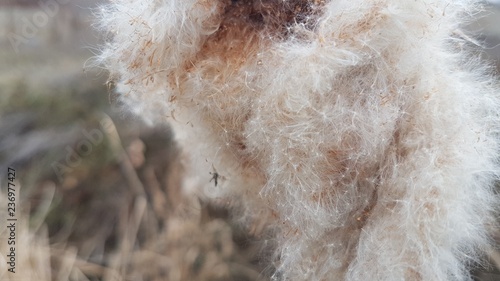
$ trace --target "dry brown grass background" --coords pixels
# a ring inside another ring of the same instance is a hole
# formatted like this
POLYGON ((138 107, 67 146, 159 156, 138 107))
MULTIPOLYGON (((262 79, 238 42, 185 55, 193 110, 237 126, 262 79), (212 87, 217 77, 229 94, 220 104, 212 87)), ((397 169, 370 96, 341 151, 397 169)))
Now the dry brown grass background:
MULTIPOLYGON (((21 8, 15 0, 0 6, 0 178, 2 185, 0 199, 0 280, 104 280, 266 280, 265 275, 273 270, 272 264, 267 264, 265 247, 259 242, 263 237, 257 237, 232 221, 229 210, 183 196, 180 187, 182 169, 168 126, 148 127, 135 118, 114 108, 114 96, 105 83, 107 73, 100 73, 98 69, 83 69, 85 61, 92 56, 101 38, 91 29, 92 17, 90 7, 95 8, 98 1, 72 1, 59 7, 58 12, 43 25, 37 27, 35 35, 19 45, 16 51, 9 39, 9 34, 22 34, 26 19, 31 20, 41 10, 35 1, 25 1, 21 8), (16 274, 8 273, 6 259, 8 251, 6 221, 7 216, 6 177, 8 166, 16 170, 17 203, 16 254, 16 274), (90 142, 90 151, 80 151, 82 141, 90 142), (81 161, 73 166, 68 165, 68 155, 81 161), (65 165, 66 169, 55 172, 56 163, 65 165), (88 139, 88 132, 95 132, 95 143, 88 139)), ((500 7, 492 7, 486 18, 470 26, 478 39, 485 43, 488 59, 500 59, 500 7)), ((493 248, 490 254, 491 264, 474 272, 478 280, 500 280, 500 274, 494 265, 498 253, 493 248)))

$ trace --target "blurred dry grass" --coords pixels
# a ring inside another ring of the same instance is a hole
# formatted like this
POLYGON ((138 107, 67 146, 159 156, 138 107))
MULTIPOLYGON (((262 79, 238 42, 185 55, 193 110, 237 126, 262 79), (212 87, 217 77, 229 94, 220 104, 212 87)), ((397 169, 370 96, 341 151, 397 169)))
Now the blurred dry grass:
MULTIPOLYGON (((65 74, 64 78, 44 84, 20 78, 3 87, 0 124, 0 169, 7 172, 7 167, 15 167, 21 187, 17 203, 24 211, 18 211, 20 218, 17 236, 18 271, 15 275, 7 272, 5 261, 0 263, 0 280, 261 280, 257 249, 252 244, 252 239, 230 222, 226 211, 206 205, 193 198, 184 198, 180 189, 179 178, 182 172, 168 127, 148 128, 138 121, 124 116, 110 108, 108 92, 102 79, 96 79, 96 73, 84 73, 65 67, 54 67, 50 72, 65 74), (89 154, 81 157, 81 163, 71 168, 67 161, 69 151, 79 151, 79 143, 88 139, 85 132, 101 132, 104 140, 92 146, 89 154), (60 179, 54 169, 54 162, 70 168, 62 170, 60 179), (104 129, 101 124, 111 124, 104 129)), ((0 243, 0 253, 7 253, 7 243, 0 243)), ((1 240, 6 241, 7 232, 2 227, 1 240)), ((4 193, 0 199, 2 207, 7 205, 4 193)), ((2 218, 6 218, 6 208, 0 208, 2 218)))
MULTIPOLYGON (((84 48, 96 43, 89 31, 89 10, 78 7, 87 4, 82 1, 76 5, 71 3, 38 31, 37 36, 22 44, 17 54, 5 38, 0 39, 0 154, 0 171, 2 186, 6 186, 7 167, 16 168, 17 186, 21 186, 17 199, 16 255, 17 259, 15 275, 7 271, 6 255, 8 251, 6 227, 0 229, 0 280, 257 280, 264 280, 261 274, 264 265, 259 264, 260 251, 254 238, 231 222, 227 210, 204 203, 195 198, 185 198, 180 189, 181 166, 168 127, 147 127, 139 121, 112 108, 112 97, 105 85, 106 75, 83 70, 84 61, 93 55, 84 48), (73 29, 69 32, 59 25, 70 22, 73 29), (91 144, 89 152, 82 145, 84 141, 91 144), (96 133, 93 143, 87 133, 96 133)), ((21 32, 23 27, 18 19, 29 18, 38 11, 36 5, 22 8, 4 7, 0 6, 0 19, 4 32, 21 32)), ((7 200, 3 187, 0 197, 0 219, 4 223, 7 216, 7 200)))
MULTIPOLYGON (((4 36, 0 36, 0 67, 0 180, 5 187, 7 167, 14 167, 17 173, 18 199, 17 257, 16 274, 8 273, 5 258, 7 248, 5 227, 0 227, 0 280, 104 280, 266 280, 264 272, 272 271, 272 265, 265 264, 266 255, 252 235, 232 222, 228 210, 202 202, 195 198, 186 198, 180 189, 182 168, 168 127, 147 127, 139 121, 113 108, 112 97, 105 85, 105 73, 83 72, 82 65, 93 54, 82 46, 91 46, 97 42, 89 30, 90 16, 87 7, 97 1, 81 1, 67 4, 66 10, 53 18, 31 39, 20 47, 20 52, 16 53, 4 36), (92 143, 90 152, 81 151, 81 141, 90 141, 87 132, 102 133, 102 140, 92 143), (66 157, 77 157, 70 151, 79 151, 80 163, 70 167, 66 157), (67 169, 55 171, 53 163, 65 165, 67 169), (69 31, 59 26, 64 23, 71 23, 69 31)), ((29 18, 39 9, 35 6, 20 8, 0 6, 0 33, 20 32, 19 19, 23 17, 29 18)), ((492 266, 476 271, 477 280, 500 280, 500 273, 492 266)), ((5 222, 7 201, 3 192, 0 196, 0 221, 5 222)), ((500 33, 486 38, 500 42, 500 33)), ((500 15, 495 21, 500 28, 500 15)), ((489 51, 495 56, 495 48, 489 51)), ((494 250, 490 257, 496 258, 494 250)))

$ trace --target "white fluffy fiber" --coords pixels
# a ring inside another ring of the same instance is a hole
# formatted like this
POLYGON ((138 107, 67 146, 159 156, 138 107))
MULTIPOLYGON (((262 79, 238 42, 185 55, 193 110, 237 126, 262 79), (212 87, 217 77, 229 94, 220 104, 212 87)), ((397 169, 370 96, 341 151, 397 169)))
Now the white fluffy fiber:
POLYGON ((238 0, 116 0, 102 9, 101 26, 113 36, 100 58, 116 83, 123 103, 133 112, 153 122, 170 121, 185 154, 187 170, 185 188, 205 196, 239 204, 244 209, 242 217, 256 233, 265 229, 276 248, 274 259, 277 269, 274 278, 280 280, 470 280, 467 265, 477 260, 489 242, 486 229, 493 223, 492 214, 498 201, 492 187, 498 175, 498 90, 490 78, 478 70, 465 51, 467 44, 460 36, 459 26, 479 7, 477 1, 451 0, 238 0), (215 169, 220 176, 216 188, 209 174, 215 169))

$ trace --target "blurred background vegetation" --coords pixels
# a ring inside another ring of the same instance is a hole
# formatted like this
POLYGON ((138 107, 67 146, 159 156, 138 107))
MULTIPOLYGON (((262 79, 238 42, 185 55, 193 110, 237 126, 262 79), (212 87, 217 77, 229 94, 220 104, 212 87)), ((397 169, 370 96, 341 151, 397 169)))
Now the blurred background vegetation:
MULTIPOLYGON (((258 246, 258 234, 251 234, 233 223, 227 210, 200 201, 195 198, 184 198, 179 186, 182 170, 169 128, 165 126, 150 127, 114 107, 115 95, 106 85, 107 73, 97 69, 84 69, 85 62, 95 54, 102 39, 92 28, 93 12, 103 0, 1 0, 0 5, 0 178, 2 187, 6 186, 8 167, 16 169, 16 215, 18 219, 16 233, 16 274, 7 273, 7 234, 5 227, 0 228, 0 280, 104 280, 266 280, 264 276, 272 270, 272 265, 265 263, 266 252, 258 246)), ((472 36, 485 47, 481 53, 487 63, 500 67, 500 4, 492 1, 484 17, 468 26, 472 36)), ((491 249, 489 256, 491 264, 473 271, 478 281, 500 280, 500 273, 494 264, 500 264, 496 249, 491 249)), ((7 200, 4 188, 0 194, 0 221, 5 222, 7 200)))

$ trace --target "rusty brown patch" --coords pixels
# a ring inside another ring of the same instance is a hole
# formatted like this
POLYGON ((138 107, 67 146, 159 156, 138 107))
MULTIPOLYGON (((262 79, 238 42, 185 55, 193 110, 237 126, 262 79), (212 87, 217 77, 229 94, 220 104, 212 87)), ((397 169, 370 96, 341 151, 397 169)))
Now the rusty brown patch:
POLYGON ((383 7, 376 4, 363 18, 356 22, 352 24, 348 25, 344 28, 338 33, 338 38, 342 40, 352 40, 352 34, 361 34, 373 31, 378 24, 379 26, 381 22, 387 18, 381 11, 383 7))
POLYGON ((273 35, 285 35, 287 27, 297 23, 305 26, 310 29, 314 28, 314 16, 317 15, 317 7, 322 6, 325 0, 290 0, 286 1, 280 0, 225 0, 225 4, 224 23, 237 22, 244 22, 248 25, 252 25, 261 29, 265 29, 273 35))
POLYGON ((358 228, 361 229, 364 227, 372 213, 372 211, 377 203, 378 198, 378 194, 376 189, 374 190, 373 190, 371 198, 368 205, 366 205, 364 209, 356 216, 355 215, 358 226, 358 228))
POLYGON ((313 30, 319 12, 318 8, 324 4, 325 0, 291 0, 287 1, 277 0, 222 0, 219 29, 215 33, 208 37, 196 58, 185 70, 189 72, 200 61, 218 59, 222 60, 226 67, 236 71, 256 53, 259 48, 265 48, 267 42, 272 38, 273 40, 286 39, 291 32, 289 27, 294 24, 301 24, 307 28, 313 30))
MULTIPOLYGON (((241 68, 257 51, 263 42, 263 40, 259 34, 259 30, 255 27, 251 25, 247 25, 240 22, 230 22, 222 25, 217 32, 208 38, 198 55, 196 61, 209 61, 218 60, 222 63, 221 67, 235 71, 241 68)), ((222 72, 222 69, 213 69, 217 72, 222 72)))

